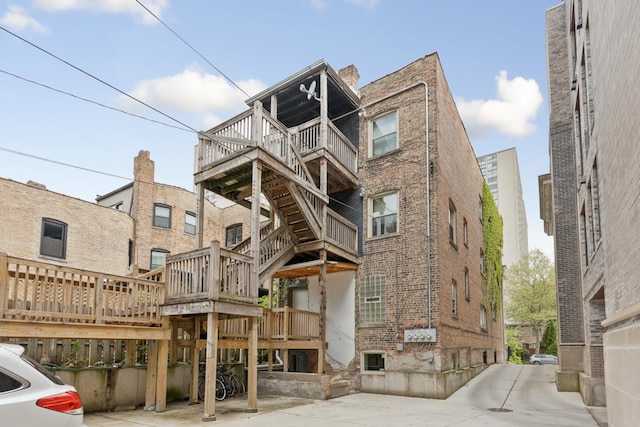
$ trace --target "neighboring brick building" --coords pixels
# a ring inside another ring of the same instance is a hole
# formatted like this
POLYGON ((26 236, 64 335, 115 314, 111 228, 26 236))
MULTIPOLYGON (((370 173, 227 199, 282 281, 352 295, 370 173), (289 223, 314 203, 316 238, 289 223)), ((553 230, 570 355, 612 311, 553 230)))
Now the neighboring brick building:
POLYGON ((467 368, 478 364, 502 362, 504 346, 502 311, 482 306, 483 235, 481 201, 483 178, 444 76, 437 54, 431 54, 361 88, 360 93, 364 113, 360 117, 359 170, 364 199, 362 264, 359 268, 357 350, 361 368, 361 387, 362 391, 435 397, 446 397, 476 374, 467 368), (421 336, 431 333, 431 339, 421 336))
POLYGON ((0 177, 0 251, 14 257, 51 263, 92 271, 100 271, 123 275, 128 273, 130 263, 128 245, 134 239, 135 229, 135 222, 131 216, 121 212, 78 199, 47 190, 43 185, 34 183, 24 184, 0 177))
MULTIPOLYGON (((148 152, 142 151, 134 160, 134 182, 103 196, 99 196, 96 204, 46 190, 44 185, 35 183, 24 184, 0 178, 0 197, 3 201, 0 213, 2 228, 0 240, 0 250, 11 256, 57 264, 93 271, 124 275, 132 273, 135 269, 146 271, 152 268, 152 253, 156 255, 153 266, 161 265, 164 253, 180 253, 195 249, 195 230, 196 196, 192 191, 154 182, 154 164, 148 152)), ((226 227, 233 229, 236 240, 246 236, 250 217, 244 209, 234 205, 220 209, 207 200, 204 227, 205 241, 218 240, 225 246, 226 227)))
MULTIPOLYGON (((638 51, 640 2, 597 2, 578 0, 569 0, 547 12, 547 45, 550 85, 550 143, 553 198, 553 219, 544 214, 545 227, 550 224, 555 237, 558 298, 558 314, 560 370, 558 386, 567 389, 580 389, 586 404, 603 405, 606 397, 610 425, 636 425, 640 405, 640 386, 637 382, 637 360, 640 353, 640 247, 636 237, 639 231, 638 207, 640 172, 640 123, 637 119, 640 108, 637 80, 640 58, 638 51)), ((541 178, 541 195, 548 194, 541 178)))

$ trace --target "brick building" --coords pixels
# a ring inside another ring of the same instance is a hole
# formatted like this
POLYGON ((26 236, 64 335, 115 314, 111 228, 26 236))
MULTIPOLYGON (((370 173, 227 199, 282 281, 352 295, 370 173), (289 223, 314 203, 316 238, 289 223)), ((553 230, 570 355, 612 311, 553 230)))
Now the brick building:
MULTIPOLYGON (((146 271, 161 265, 164 254, 189 251, 195 247, 196 196, 193 192, 178 187, 154 182, 154 164, 148 151, 142 151, 134 159, 134 181, 106 195, 97 197, 97 204, 49 191, 41 184, 34 183, 24 184, 0 178, 0 196, 2 200, 0 250, 11 256, 57 264, 81 269, 126 275, 138 270, 146 271)), ((249 217, 244 209, 234 206, 219 208, 207 201, 205 208, 204 234, 206 241, 217 240, 231 245, 241 240, 243 231, 248 229, 249 217), (233 232, 233 239, 226 241, 227 228, 233 232)))
POLYGON ((361 366, 361 387, 363 391, 446 397, 476 374, 469 368, 478 364, 503 362, 503 323, 501 313, 482 304, 483 234, 481 201, 483 177, 451 95, 437 54, 431 54, 360 88, 362 107, 359 144, 360 178, 364 197, 362 262, 359 270, 357 351, 361 366))
POLYGON ((634 79, 640 66, 640 55, 637 50, 640 28, 637 24, 640 7, 638 2, 597 2, 582 0, 568 0, 547 12, 547 50, 549 70, 551 181, 542 176, 540 180, 541 205, 554 208, 541 210, 546 229, 555 235, 560 371, 558 375, 558 387, 570 390, 580 390, 586 403, 592 405, 607 405, 610 425, 635 425, 640 406, 640 387, 635 379, 636 360, 640 350, 638 315, 640 311, 639 269, 640 248, 635 237, 639 230, 637 201, 639 196, 637 183, 640 178, 640 126, 635 118, 639 110, 638 86, 634 79), (548 199, 552 192, 552 204, 548 199))

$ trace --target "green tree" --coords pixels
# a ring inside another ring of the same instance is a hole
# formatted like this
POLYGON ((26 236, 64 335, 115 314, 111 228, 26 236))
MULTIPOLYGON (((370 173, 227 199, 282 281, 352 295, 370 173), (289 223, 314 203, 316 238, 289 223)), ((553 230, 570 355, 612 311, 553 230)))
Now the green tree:
POLYGON ((521 258, 520 262, 513 265, 505 272, 508 285, 505 290, 505 316, 511 319, 518 325, 531 327, 536 341, 536 352, 538 352, 543 329, 548 322, 557 318, 556 304, 555 277, 554 267, 546 255, 540 249, 535 249, 521 258))
POLYGON ((552 320, 547 323, 543 336, 540 343, 540 348, 545 348, 545 353, 557 355, 557 331, 556 320, 552 320))
POLYGON ((506 335, 507 343, 509 351, 509 355, 508 362, 516 364, 522 364, 522 360, 523 354, 528 354, 527 350, 523 348, 522 344, 520 341, 520 329, 516 326, 511 326, 506 328, 506 335))

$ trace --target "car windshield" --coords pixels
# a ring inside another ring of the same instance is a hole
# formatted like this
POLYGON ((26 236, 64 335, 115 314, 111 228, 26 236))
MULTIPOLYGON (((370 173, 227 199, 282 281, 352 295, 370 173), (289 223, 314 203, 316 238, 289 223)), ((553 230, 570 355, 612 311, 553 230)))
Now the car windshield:
POLYGON ((54 383, 60 385, 64 385, 64 382, 61 381, 61 379, 54 375, 41 365, 34 360, 24 354, 20 357, 27 363, 54 383))

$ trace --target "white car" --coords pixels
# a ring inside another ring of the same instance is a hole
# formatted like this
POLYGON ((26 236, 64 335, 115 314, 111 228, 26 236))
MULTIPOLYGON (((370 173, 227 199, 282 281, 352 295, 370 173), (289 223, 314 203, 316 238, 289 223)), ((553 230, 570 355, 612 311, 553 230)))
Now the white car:
POLYGON ((66 385, 57 377, 53 375, 42 366, 25 355, 23 347, 19 345, 0 343, 0 425, 34 427, 38 426, 55 427, 85 427, 83 406, 80 397, 73 386, 66 385))

